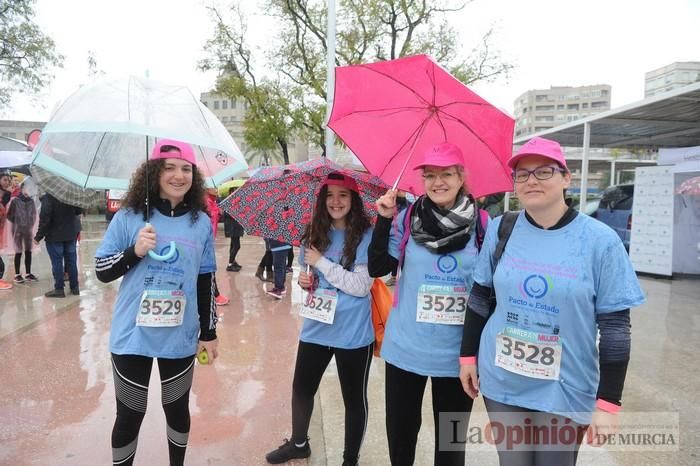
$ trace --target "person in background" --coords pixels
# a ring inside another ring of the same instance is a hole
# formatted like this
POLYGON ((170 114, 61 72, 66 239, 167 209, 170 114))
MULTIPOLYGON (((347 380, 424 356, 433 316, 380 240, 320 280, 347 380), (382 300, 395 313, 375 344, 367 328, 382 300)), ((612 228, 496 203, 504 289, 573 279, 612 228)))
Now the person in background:
POLYGON ((261 259, 256 271, 255 276, 259 279, 264 282, 273 282, 273 258, 268 239, 264 239, 265 247, 265 252, 261 259))
MULTIPOLYGON (((218 206, 217 199, 218 192, 217 192, 216 188, 208 188, 206 191, 206 200, 207 212, 211 220, 214 240, 216 239, 220 214, 220 210, 218 206)), ((231 301, 228 297, 220 293, 215 274, 213 276, 214 295, 217 306, 222 306, 226 305, 231 301)))
MULTIPOLYGON (((230 238, 229 257, 226 271, 234 272, 238 272, 242 269, 241 265, 236 262, 236 257, 241 247, 241 238, 245 233, 243 228, 238 221, 236 221, 228 212, 224 212, 224 228, 225 236, 230 238)), ((231 187, 228 192, 229 196, 235 192, 237 188, 231 187)))
POLYGON ((194 375, 195 354, 207 353, 209 364, 218 357, 216 305, 213 296, 213 276, 216 266, 212 225, 206 215, 205 191, 192 146, 179 141, 160 139, 153 149, 150 159, 136 170, 121 208, 114 216, 95 255, 95 269, 98 280, 107 283, 123 277, 112 313, 109 348, 111 355, 116 403, 116 417, 111 436, 113 465, 129 466, 134 463, 140 428, 146 412, 150 376, 154 358, 157 362, 161 381, 162 404, 165 415, 170 466, 183 466, 190 430, 189 397, 194 375), (177 254, 165 261, 150 257, 149 252, 165 253, 170 241, 176 242, 177 254))
POLYGON ((45 297, 56 298, 65 298, 63 274, 67 268, 69 276, 69 285, 71 294, 76 295, 80 294, 78 277, 76 239, 81 229, 80 216, 83 212, 81 208, 69 205, 60 201, 47 192, 41 199, 41 206, 39 218, 39 225, 34 240, 38 243, 44 238, 46 242, 46 248, 51 261, 54 284, 53 289, 45 293, 45 297))
POLYGON ((501 466, 573 466, 587 429, 592 444, 597 445, 599 433, 609 433, 621 404, 631 345, 630 309, 643 303, 645 299, 628 255, 619 236, 604 224, 571 208, 565 201, 565 193, 571 182, 571 175, 559 143, 536 136, 525 144, 507 163, 513 171, 514 189, 522 206, 499 262, 494 265, 493 256, 497 246, 499 225, 504 217, 497 218, 488 231, 474 273, 474 286, 468 302, 460 355, 460 377, 464 391, 473 399, 482 392, 490 420, 509 432, 533 431, 513 445, 496 441, 501 466), (541 436, 556 426, 569 426, 572 436, 541 436), (496 295, 496 308, 491 310, 491 298, 496 295))
MULTIPOLYGON (((10 202, 11 196, 11 190, 12 180, 11 173, 7 170, 1 170, 0 173, 0 250, 5 246, 6 205, 10 202)), ((12 284, 2 279, 5 271, 5 262, 0 254, 0 290, 9 290, 13 288, 12 284)))
POLYGON ((6 234, 10 234, 6 240, 6 250, 14 254, 14 261, 15 273, 14 282, 19 284, 28 281, 38 281, 37 277, 31 272, 32 260, 32 250, 35 246, 32 241, 38 224, 38 212, 34 197, 36 193, 36 188, 31 178, 25 178, 20 187, 20 192, 17 197, 12 198, 7 208, 7 220, 8 224, 6 234), (20 273, 21 260, 24 253, 25 274, 24 278, 20 273))
POLYGON ((270 288, 263 284, 263 291, 276 299, 282 299, 286 294, 286 289, 285 285, 286 277, 286 260, 288 253, 292 246, 286 243, 272 239, 267 239, 266 241, 270 248, 270 252, 272 256, 273 268, 273 279, 274 287, 270 288))

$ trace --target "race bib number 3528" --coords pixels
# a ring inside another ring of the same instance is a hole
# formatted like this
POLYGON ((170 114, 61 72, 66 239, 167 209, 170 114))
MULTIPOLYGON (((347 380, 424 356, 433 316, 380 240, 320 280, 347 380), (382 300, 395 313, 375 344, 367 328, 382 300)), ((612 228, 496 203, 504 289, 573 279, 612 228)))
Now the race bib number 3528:
POLYGON ((559 380, 560 367, 562 355, 562 346, 557 336, 545 335, 522 329, 508 327, 496 336, 496 348, 495 365, 511 372, 528 377, 540 379, 559 380))

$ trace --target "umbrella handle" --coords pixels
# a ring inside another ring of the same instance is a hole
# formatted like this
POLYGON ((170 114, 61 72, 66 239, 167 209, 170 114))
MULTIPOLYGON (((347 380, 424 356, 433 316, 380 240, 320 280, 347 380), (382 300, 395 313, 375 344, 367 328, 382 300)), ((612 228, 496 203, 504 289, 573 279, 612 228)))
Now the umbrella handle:
POLYGON ((169 248, 165 254, 160 255, 151 250, 148 251, 148 255, 153 259, 159 261, 166 261, 172 259, 175 255, 177 251, 176 244, 174 241, 170 241, 169 248))
MULTIPOLYGON (((153 259, 157 261, 166 261, 172 259, 175 255, 177 251, 176 244, 174 241, 170 241, 169 247, 167 251, 163 255, 158 254, 152 250, 148 250, 148 256, 153 259)), ((148 221, 145 226, 152 226, 148 221)))

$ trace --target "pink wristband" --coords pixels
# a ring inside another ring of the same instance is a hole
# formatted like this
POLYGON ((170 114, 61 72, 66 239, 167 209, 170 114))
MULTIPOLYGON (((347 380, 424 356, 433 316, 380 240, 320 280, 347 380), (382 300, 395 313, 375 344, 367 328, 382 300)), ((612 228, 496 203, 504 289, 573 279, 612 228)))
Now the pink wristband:
POLYGON ((460 357, 459 360, 460 365, 475 365, 476 363, 476 356, 471 356, 469 357, 460 357))
POLYGON ((621 406, 619 406, 613 403, 606 401, 602 399, 597 399, 596 402, 596 408, 600 409, 600 410, 615 414, 616 414, 621 410, 621 406))

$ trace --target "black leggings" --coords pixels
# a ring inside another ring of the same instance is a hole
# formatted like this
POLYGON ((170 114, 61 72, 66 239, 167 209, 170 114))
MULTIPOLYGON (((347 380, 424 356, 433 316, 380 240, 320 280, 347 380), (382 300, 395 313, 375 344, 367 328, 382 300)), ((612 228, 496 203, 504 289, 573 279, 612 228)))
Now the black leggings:
MULTIPOLYGON (((112 433, 112 445, 113 465, 133 465, 140 427, 146 411, 148 395, 148 388, 153 358, 134 355, 119 355, 112 353, 112 360, 117 407, 117 414, 112 433)), ((166 419, 170 466, 183 465, 190 428, 189 395, 193 377, 194 355, 180 359, 157 359, 161 379, 162 403, 166 419)))
MULTIPOLYGON (((32 251, 28 249, 25 253, 25 274, 31 274, 32 255, 32 251)), ((18 275, 20 274, 20 269, 22 252, 15 254, 14 259, 15 274, 18 275)))
POLYGON ((320 384, 323 374, 331 359, 335 355, 341 389, 345 410, 344 462, 351 464, 357 463, 367 424, 368 413, 367 390, 368 377, 373 354, 373 344, 353 350, 335 348, 299 341, 293 385, 292 408, 292 439, 297 445, 306 442, 309 425, 314 405, 314 397, 320 384))
POLYGON ((493 437, 498 453, 500 466, 575 466, 577 459, 578 451, 583 440, 588 426, 575 423, 571 420, 559 415, 541 412, 515 406, 503 404, 484 397, 485 404, 492 427, 493 437), (529 432, 531 435, 509 435, 505 432, 529 432), (547 434, 553 430, 553 426, 557 428, 556 440, 547 434), (519 438, 520 442, 509 445, 509 438, 519 438))
POLYGON ((236 257, 241 247, 241 242, 240 244, 241 237, 237 235, 232 235, 230 239, 229 256, 228 264, 232 264, 236 263, 236 257))
MULTIPOLYGON (((389 446, 390 461, 393 466, 409 466, 414 463, 417 440, 422 421, 421 412, 424 392, 428 377, 416 374, 386 363, 385 391, 386 395, 386 427, 389 446)), ((462 426, 461 430, 465 432, 471 412, 473 400, 466 395, 458 377, 431 377, 433 412, 435 428, 434 466, 463 466, 465 462, 465 438, 452 439, 455 422, 462 426), (444 413, 441 422, 440 413, 444 413)))

